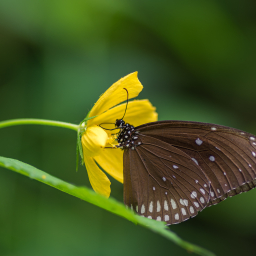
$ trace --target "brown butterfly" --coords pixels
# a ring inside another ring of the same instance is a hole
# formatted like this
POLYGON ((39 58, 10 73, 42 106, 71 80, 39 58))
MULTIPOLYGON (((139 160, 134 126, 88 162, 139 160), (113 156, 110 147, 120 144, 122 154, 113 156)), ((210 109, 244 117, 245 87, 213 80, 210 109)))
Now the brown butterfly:
POLYGON ((206 207, 216 204, 227 198, 250 190, 256 186, 256 136, 239 130, 223 126, 205 123, 178 121, 162 121, 145 124, 137 127, 127 124, 121 119, 117 119, 115 124, 120 130, 118 137, 118 147, 123 148, 124 152, 124 203, 142 216, 160 221, 164 221, 168 224, 176 224, 195 216, 206 207))

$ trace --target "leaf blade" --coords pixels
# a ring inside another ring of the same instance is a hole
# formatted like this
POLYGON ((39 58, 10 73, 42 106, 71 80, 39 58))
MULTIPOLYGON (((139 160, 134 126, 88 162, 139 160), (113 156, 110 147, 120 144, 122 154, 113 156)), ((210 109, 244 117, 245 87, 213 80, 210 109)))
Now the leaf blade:
POLYGON ((84 187, 78 187, 68 183, 51 175, 32 166, 17 160, 0 156, 0 166, 13 171, 21 174, 55 188, 61 191, 74 196, 80 199, 95 205, 113 213, 126 219, 136 224, 138 224, 155 232, 159 234, 172 241, 183 248, 191 252, 206 256, 214 256, 214 254, 198 246, 192 244, 183 240, 174 233, 167 229, 164 222, 159 222, 142 217, 136 214, 132 210, 128 209, 121 203, 112 198, 108 199, 101 195, 97 194, 92 190, 88 188, 84 187))

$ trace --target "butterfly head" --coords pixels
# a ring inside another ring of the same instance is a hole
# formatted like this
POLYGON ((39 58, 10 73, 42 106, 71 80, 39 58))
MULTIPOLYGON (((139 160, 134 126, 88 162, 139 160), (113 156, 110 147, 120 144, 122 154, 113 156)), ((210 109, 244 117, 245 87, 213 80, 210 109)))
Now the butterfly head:
POLYGON ((125 124, 125 121, 122 119, 116 119, 115 126, 118 128, 124 128, 125 124))

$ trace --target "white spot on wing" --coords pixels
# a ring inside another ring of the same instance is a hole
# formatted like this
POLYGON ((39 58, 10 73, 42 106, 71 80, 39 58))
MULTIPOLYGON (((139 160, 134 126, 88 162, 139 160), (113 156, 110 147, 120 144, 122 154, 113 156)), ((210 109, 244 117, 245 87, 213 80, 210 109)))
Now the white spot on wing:
POLYGON ((161 208, 160 201, 158 199, 157 204, 157 212, 160 212, 161 208))
POLYGON ((148 216, 149 219, 152 219, 152 216, 148 216))
POLYGON ((167 192, 165 192, 165 195, 167 195, 167 192))
POLYGON ((164 180, 162 181, 166 181, 166 178, 165 177, 161 178, 164 180))
POLYGON ((195 140, 196 144, 200 146, 203 142, 203 141, 198 138, 195 140))
POLYGON ((167 200, 164 200, 164 208, 167 212, 169 209, 167 200))
POLYGON ((191 205, 190 207, 190 210, 191 214, 194 214, 194 209, 191 205))
POLYGON ((214 127, 211 127, 212 132, 213 131, 214 131, 218 130, 214 127))
POLYGON ((159 216, 155 219, 158 221, 161 221, 161 216, 159 216))
POLYGON ((201 188, 200 187, 200 191, 204 194, 205 194, 205 190, 201 188))
POLYGON ((175 220, 179 220, 179 214, 177 212, 175 215, 175 220))
POLYGON ((153 187, 153 190, 155 190, 155 187, 153 187))
POLYGON ((204 187, 207 187, 207 184, 204 184, 204 187))
POLYGON ((141 207, 141 212, 142 214, 145 213, 145 205, 143 203, 141 207))
POLYGON ((187 206, 188 206, 188 200, 184 199, 183 198, 184 205, 187 206))
POLYGON ((173 165, 173 168, 176 169, 179 167, 177 165, 173 165))
POLYGON ((214 192, 211 192, 211 196, 214 197, 214 192))
POLYGON ((211 161, 215 161, 215 157, 214 156, 210 156, 209 159, 211 161))
POLYGON ((172 198, 171 200, 171 204, 173 209, 176 209, 177 207, 176 203, 172 198))
POLYGON ((202 197, 200 197, 201 204, 202 203, 206 202, 204 201, 206 200, 202 197))
POLYGON ((220 193, 220 191, 221 190, 217 189, 217 192, 220 193))
POLYGON ((254 141, 256 139, 253 137, 249 137, 251 138, 249 139, 254 141))
POLYGON ((180 199, 180 204, 183 205, 184 205, 183 199, 180 199))
POLYGON ((191 198, 194 199, 197 197, 197 192, 195 191, 194 190, 191 194, 191 198))
POLYGON ((151 201, 149 205, 149 212, 153 212, 153 201, 151 201))
POLYGON ((199 204, 196 202, 194 202, 194 205, 198 208, 199 208, 199 204))
POLYGON ((256 154, 255 151, 254 153, 253 151, 252 154, 255 158, 256 154))
POLYGON ((169 221, 169 215, 165 215, 164 219, 165 221, 169 221))
POLYGON ((183 208, 181 208, 181 211, 183 215, 186 215, 186 210, 183 208))
POLYGON ((198 180, 195 180, 196 183, 198 183, 198 180))

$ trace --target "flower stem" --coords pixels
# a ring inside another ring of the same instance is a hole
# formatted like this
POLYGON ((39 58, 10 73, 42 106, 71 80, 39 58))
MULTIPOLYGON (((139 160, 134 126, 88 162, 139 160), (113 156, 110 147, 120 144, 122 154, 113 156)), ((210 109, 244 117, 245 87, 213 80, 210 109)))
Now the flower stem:
POLYGON ((79 126, 74 124, 63 122, 55 121, 40 119, 11 119, 13 120, 9 120, 0 122, 0 128, 1 128, 18 125, 34 124, 39 125, 44 125, 61 127, 71 129, 77 131, 79 126))

